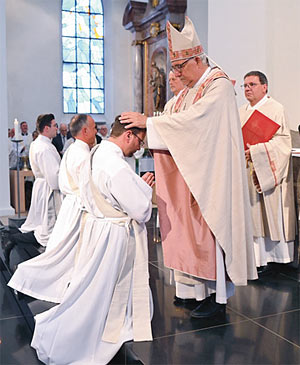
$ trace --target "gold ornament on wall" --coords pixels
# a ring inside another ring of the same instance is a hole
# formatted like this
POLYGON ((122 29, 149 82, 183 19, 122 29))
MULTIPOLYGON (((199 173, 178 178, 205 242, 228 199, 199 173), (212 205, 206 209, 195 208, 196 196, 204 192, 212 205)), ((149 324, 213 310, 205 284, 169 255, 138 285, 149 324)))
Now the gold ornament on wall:
POLYGON ((152 0, 152 5, 154 8, 158 6, 159 4, 159 0, 152 0))
POLYGON ((157 36, 159 34, 160 30, 160 23, 156 22, 157 23, 151 23, 149 32, 151 37, 153 37, 153 38, 157 36))

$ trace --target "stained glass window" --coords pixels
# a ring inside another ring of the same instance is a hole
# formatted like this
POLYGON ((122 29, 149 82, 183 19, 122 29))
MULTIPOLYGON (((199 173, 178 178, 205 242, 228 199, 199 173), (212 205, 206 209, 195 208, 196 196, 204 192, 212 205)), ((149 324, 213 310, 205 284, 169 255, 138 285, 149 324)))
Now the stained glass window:
POLYGON ((63 109, 64 113, 87 113, 104 114, 104 20, 102 0, 62 0, 62 45, 63 67, 63 109))

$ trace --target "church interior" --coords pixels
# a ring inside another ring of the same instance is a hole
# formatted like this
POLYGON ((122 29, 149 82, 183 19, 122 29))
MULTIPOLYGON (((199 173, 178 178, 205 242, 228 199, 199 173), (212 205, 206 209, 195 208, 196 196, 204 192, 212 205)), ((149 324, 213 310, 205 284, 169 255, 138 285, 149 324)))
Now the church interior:
MULTIPOLYGON (((166 24, 167 20, 181 29, 186 15, 193 21, 203 47, 210 59, 222 68, 233 82, 238 108, 246 102, 242 87, 244 75, 250 70, 260 70, 268 76, 270 95, 284 105, 291 133, 293 149, 300 148, 300 114, 298 104, 300 97, 300 73, 298 69, 300 59, 299 32, 300 1, 296 0, 228 0, 223 2, 215 0, 100 0, 103 18, 103 50, 100 71, 101 84, 99 99, 91 100, 90 114, 98 126, 107 125, 109 129, 117 115, 130 110, 152 116, 162 112, 165 104, 173 96, 166 78, 170 70, 166 24), (155 67, 165 76, 163 95, 159 100, 154 92, 155 67)), ((27 122, 30 133, 34 131, 37 115, 53 112, 57 124, 67 124, 80 109, 73 110, 73 100, 67 98, 65 79, 62 20, 65 4, 80 0, 0 0, 0 111, 0 125, 6 129, 0 137, 0 159, 1 163, 0 198, 0 364, 41 364, 34 350, 30 345, 34 329, 34 316, 51 308, 53 304, 24 295, 6 286, 19 263, 43 252, 39 247, 32 247, 25 244, 13 252, 8 263, 2 249, 5 245, 5 233, 9 225, 26 218, 29 205, 26 201, 24 182, 33 173, 20 170, 22 178, 22 204, 20 208, 20 182, 16 181, 17 171, 9 168, 7 128, 13 128, 15 119, 27 122)), ((126 341, 109 364, 300 364, 300 249, 298 228, 296 236, 293 263, 273 265, 270 273, 248 282, 247 286, 236 287, 235 295, 228 299, 225 315, 202 319, 190 318, 191 309, 188 303, 179 306, 174 300, 175 288, 170 269, 164 266, 161 238, 157 216, 157 206, 154 200, 151 218, 147 224, 149 259, 150 287, 153 295, 154 313, 152 321, 153 341, 138 342, 126 341)), ((300 198, 300 159, 297 153, 293 153, 293 179, 298 227, 300 198)), ((151 155, 146 155, 135 166, 139 173, 149 169, 154 171, 151 155)), ((95 3, 99 0, 82 0, 85 4, 95 3)))

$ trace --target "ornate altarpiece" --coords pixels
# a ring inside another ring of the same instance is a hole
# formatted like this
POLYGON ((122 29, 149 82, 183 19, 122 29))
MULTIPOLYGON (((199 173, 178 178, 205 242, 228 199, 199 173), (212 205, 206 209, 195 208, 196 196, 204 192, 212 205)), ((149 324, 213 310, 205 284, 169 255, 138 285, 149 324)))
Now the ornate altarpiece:
POLYGON ((133 54, 134 94, 134 111, 142 112, 149 116, 156 112, 162 111, 165 103, 171 96, 168 83, 168 77, 170 66, 166 30, 166 24, 169 20, 173 26, 181 30, 184 24, 184 18, 187 5, 187 0, 148 0, 148 3, 135 1, 128 1, 123 18, 123 26, 133 34, 133 40, 132 44, 133 54))

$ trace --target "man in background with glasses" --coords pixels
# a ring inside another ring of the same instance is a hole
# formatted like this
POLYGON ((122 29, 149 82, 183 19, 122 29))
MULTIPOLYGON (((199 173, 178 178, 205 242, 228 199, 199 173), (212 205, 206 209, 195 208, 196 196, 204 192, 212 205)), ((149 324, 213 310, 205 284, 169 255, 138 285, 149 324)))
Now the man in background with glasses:
POLYGON ((271 272, 270 262, 285 263, 293 261, 296 222, 291 159, 291 137, 283 106, 268 95, 268 81, 265 75, 259 71, 252 71, 245 74, 243 87, 248 103, 240 107, 240 115, 242 126, 246 123, 254 111, 257 110, 280 126, 278 130, 268 142, 251 145, 245 152, 245 156, 247 163, 248 178, 252 216, 254 229, 254 235, 253 240, 258 273, 265 274, 271 272))
POLYGON ((227 75, 221 69, 210 67, 191 20, 187 17, 182 32, 177 31, 170 23, 166 24, 170 57, 173 73, 178 76, 186 87, 178 97, 171 113, 149 118, 141 114, 132 112, 122 113, 121 119, 131 127, 147 127, 148 143, 150 148, 164 150, 166 158, 161 165, 155 165, 157 196, 165 266, 174 270, 176 285, 176 301, 193 309, 191 313, 192 318, 209 318, 225 312, 225 306, 229 297, 234 294, 234 285, 247 285, 247 279, 253 279, 257 277, 254 258, 250 209, 239 119, 233 86, 227 75))
POLYGON ((52 140, 53 145, 54 145, 61 157, 62 157, 64 147, 68 139, 68 128, 67 124, 63 123, 61 123, 59 129, 60 133, 57 134, 52 140))

